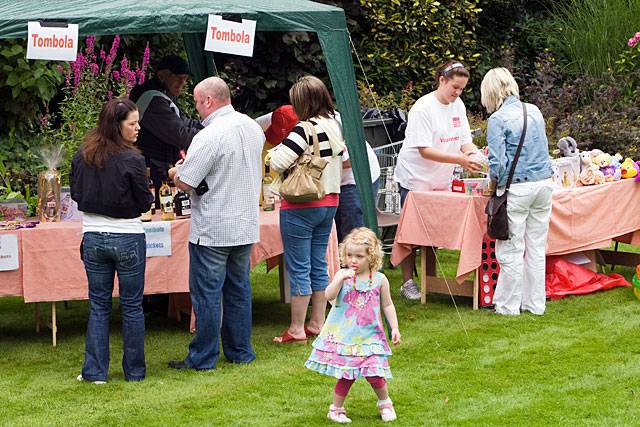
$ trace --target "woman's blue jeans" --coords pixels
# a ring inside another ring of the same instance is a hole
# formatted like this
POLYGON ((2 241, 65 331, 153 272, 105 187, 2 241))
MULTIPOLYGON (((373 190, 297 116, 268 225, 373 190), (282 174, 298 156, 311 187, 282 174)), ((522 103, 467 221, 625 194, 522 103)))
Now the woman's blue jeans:
POLYGON ((107 381, 110 357, 109 348, 109 325, 112 308, 112 294, 114 286, 114 275, 118 273, 123 342, 123 354, 122 365, 125 378, 132 381, 142 380, 146 373, 144 350, 144 337, 145 327, 142 305, 146 260, 146 243, 145 234, 86 232, 83 237, 81 252, 88 280, 90 308, 87 331, 84 364, 82 370, 83 378, 90 381, 107 381))
POLYGON ((327 246, 333 223, 336 207, 317 207, 311 208, 280 210, 280 227, 283 244, 286 267, 286 271, 290 281, 292 296, 304 296, 311 295, 312 291, 322 291, 328 286, 328 277, 326 260, 327 246))

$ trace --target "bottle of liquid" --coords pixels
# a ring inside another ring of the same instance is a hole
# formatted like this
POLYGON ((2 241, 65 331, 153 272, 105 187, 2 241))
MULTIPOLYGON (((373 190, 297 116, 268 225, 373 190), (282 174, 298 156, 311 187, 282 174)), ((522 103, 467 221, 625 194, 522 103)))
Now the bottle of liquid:
POLYGON ((165 180, 160 188, 159 192, 161 213, 162 215, 162 220, 171 220, 175 219, 175 214, 173 204, 173 197, 171 189, 165 180))
POLYGON ((176 217, 189 217, 191 212, 190 203, 190 198, 189 194, 179 189, 178 189, 177 193, 174 198, 174 202, 175 210, 176 217))
MULTIPOLYGON (((170 188, 172 193, 172 197, 176 197, 175 196, 177 193, 177 188, 175 185, 174 181, 170 179, 168 179, 167 182, 170 188)), ((174 166, 175 165, 171 164, 169 165, 169 169, 173 168, 174 166)))
POLYGON ((270 168, 268 162, 265 166, 265 174, 262 181, 263 205, 263 211, 273 211, 275 208, 275 196, 272 187, 273 178, 270 174, 270 168))
POLYGON ((146 167, 146 172, 148 183, 149 190, 153 196, 153 199, 150 205, 149 210, 141 215, 141 220, 144 222, 148 222, 152 220, 152 216, 155 212, 155 188, 150 176, 150 168, 146 167))

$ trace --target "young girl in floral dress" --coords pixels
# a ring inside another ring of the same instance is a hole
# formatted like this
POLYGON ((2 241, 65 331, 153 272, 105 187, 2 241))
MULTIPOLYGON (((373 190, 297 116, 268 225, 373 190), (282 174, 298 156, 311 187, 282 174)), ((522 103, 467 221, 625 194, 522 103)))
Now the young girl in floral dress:
POLYGON ((353 230, 346 238, 340 248, 340 256, 342 264, 348 267, 339 271, 325 290, 325 295, 328 301, 335 300, 320 334, 313 343, 313 351, 305 364, 307 368, 338 379, 334 391, 333 402, 327 415, 330 420, 340 423, 349 423, 343 404, 351 386, 357 378, 364 377, 371 385, 378 398, 377 405, 383 421, 391 421, 396 419, 396 414, 388 394, 386 379, 392 377, 387 359, 391 354, 382 322, 381 311, 385 314, 391 328, 391 337, 393 344, 400 344, 400 336, 395 308, 391 299, 388 279, 377 271, 382 265, 383 256, 380 241, 370 229, 362 227, 353 230))

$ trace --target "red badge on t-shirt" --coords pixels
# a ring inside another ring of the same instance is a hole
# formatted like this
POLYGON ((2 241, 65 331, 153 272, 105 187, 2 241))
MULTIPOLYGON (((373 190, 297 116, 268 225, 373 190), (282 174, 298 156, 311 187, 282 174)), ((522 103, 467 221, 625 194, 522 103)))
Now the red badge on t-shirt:
POLYGON ((453 122, 453 127, 460 127, 461 125, 460 117, 456 116, 452 118, 453 122))

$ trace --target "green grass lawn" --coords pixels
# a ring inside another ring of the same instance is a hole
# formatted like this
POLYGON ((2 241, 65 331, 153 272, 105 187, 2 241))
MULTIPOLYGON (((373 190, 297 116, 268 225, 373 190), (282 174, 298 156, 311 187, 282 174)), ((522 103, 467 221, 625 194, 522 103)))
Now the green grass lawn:
MULTIPOLYGON (((403 301, 399 296, 399 271, 387 269, 399 318, 403 344, 394 348, 391 365, 395 379, 390 381, 390 390, 399 418, 394 425, 639 425, 640 409, 640 305, 628 287, 548 303, 546 316, 525 315, 506 319, 487 310, 472 311, 470 299, 457 299, 461 321, 449 297, 431 297, 427 306, 403 301)), ((83 343, 87 312, 87 302, 72 302, 68 309, 58 305, 58 348, 52 348, 48 329, 36 335, 33 324, 34 307, 17 298, 0 298, 0 425, 329 425, 326 416, 335 380, 307 370, 303 367, 311 345, 273 345, 270 340, 288 325, 289 307, 278 302, 277 270, 267 274, 261 265, 251 274, 254 286, 254 344, 258 359, 248 366, 231 365, 222 358, 214 372, 171 371, 166 365, 168 360, 184 357, 190 338, 187 323, 156 317, 147 319, 146 354, 148 367, 147 380, 137 384, 123 381, 119 313, 116 306, 111 339, 111 374, 108 384, 102 386, 76 382, 83 358, 83 343)), ((365 381, 356 382, 345 404, 354 426, 380 423, 373 393, 365 381)), ((448 276, 455 270, 455 252, 445 251, 448 276)), ((632 269, 616 269, 631 278, 632 269)))

